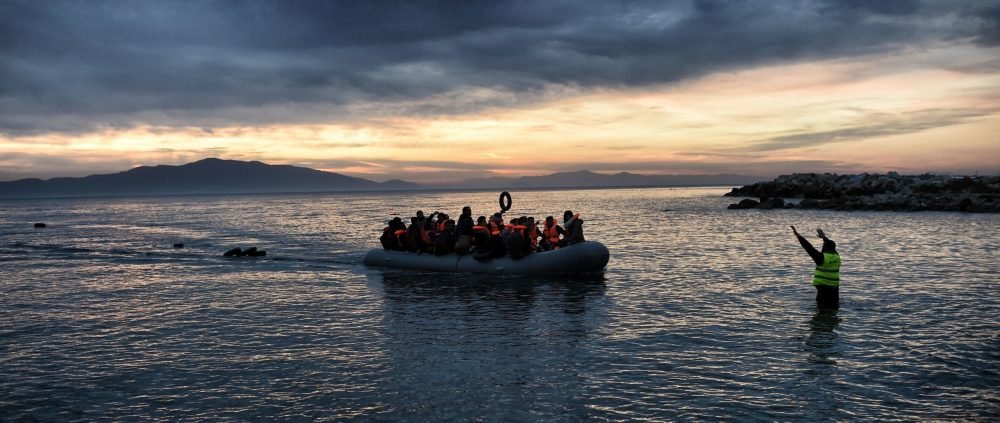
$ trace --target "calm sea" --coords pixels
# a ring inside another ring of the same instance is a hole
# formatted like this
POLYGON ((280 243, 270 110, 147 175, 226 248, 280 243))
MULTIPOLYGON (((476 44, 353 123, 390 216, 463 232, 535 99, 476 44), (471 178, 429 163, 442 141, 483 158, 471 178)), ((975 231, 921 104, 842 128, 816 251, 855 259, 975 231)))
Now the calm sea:
POLYGON ((383 421, 778 420, 782 421, 991 420, 1000 417, 1000 214, 726 210, 725 188, 513 192, 513 215, 560 215, 566 208, 581 213, 587 238, 607 244, 612 256, 605 273, 585 277, 523 278, 421 273, 366 268, 359 263, 391 216, 439 210, 456 214, 466 204, 478 215, 497 211, 497 192, 226 196, 0 201, 0 420, 372 420, 383 421), (838 242, 843 259, 841 309, 817 311, 810 281, 814 265, 790 233, 790 223, 807 233, 821 226, 838 242), (267 249, 265 259, 221 258, 230 247, 267 249))

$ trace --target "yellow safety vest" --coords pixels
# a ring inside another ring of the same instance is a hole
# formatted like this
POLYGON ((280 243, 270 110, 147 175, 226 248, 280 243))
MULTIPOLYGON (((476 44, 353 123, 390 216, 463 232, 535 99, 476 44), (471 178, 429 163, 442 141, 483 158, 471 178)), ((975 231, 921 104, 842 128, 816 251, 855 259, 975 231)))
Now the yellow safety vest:
POLYGON ((814 278, 812 284, 814 285, 821 285, 835 287, 839 287, 839 272, 841 264, 841 260, 839 255, 834 253, 823 253, 824 261, 822 265, 815 268, 814 278))

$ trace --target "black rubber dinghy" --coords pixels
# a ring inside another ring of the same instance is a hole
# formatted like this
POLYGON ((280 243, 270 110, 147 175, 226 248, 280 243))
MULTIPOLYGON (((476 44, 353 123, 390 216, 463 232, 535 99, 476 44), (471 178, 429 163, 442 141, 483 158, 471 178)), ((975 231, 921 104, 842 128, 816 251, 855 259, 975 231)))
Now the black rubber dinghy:
POLYGON ((589 273, 603 271, 609 260, 609 251, 603 244, 593 241, 588 241, 556 250, 530 254, 518 260, 507 257, 478 261, 470 255, 459 256, 454 254, 438 256, 380 249, 373 249, 365 255, 364 264, 368 266, 447 272, 507 275, 549 275, 575 273, 589 273))

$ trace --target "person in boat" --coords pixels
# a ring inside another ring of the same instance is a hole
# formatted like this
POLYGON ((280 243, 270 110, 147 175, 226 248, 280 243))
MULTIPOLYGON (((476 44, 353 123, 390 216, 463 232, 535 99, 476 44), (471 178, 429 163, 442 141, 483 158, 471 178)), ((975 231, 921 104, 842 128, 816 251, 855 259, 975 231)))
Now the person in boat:
POLYGON ((807 239, 799 234, 794 226, 790 227, 800 243, 816 264, 812 285, 817 289, 816 301, 818 306, 826 308, 839 308, 839 272, 841 263, 840 256, 836 249, 836 243, 828 238, 822 229, 817 229, 817 235, 823 240, 822 251, 817 251, 807 239))
POLYGON ((528 244, 529 252, 534 252, 538 251, 538 240, 541 235, 534 217, 528 217, 524 224, 526 228, 525 232, 524 232, 527 243, 528 244))
POLYGON ((394 234, 396 238, 398 246, 398 251, 409 251, 413 248, 412 243, 409 237, 405 224, 403 224, 402 229, 396 230, 394 234))
POLYGON ((547 216, 544 223, 544 228, 542 232, 542 240, 539 248, 543 251, 547 251, 559 248, 560 240, 560 235, 565 233, 564 229, 560 226, 553 216, 547 216))
POLYGON ((424 245, 422 232, 423 222, 420 217, 423 213, 418 211, 418 216, 415 217, 411 217, 411 224, 407 227, 408 251, 420 253, 426 250, 424 245))
POLYGON ((491 218, 488 223, 488 228, 490 232, 492 237, 497 237, 504 228, 505 227, 501 213, 495 213, 491 218))
POLYGON ((399 217, 396 217, 389 221, 387 225, 383 230, 383 232, 380 238, 380 242, 385 250, 401 250, 400 244, 396 232, 402 230, 405 234, 405 226, 399 217))
POLYGON ((437 227, 437 223, 434 217, 439 215, 439 212, 434 212, 425 219, 421 228, 420 229, 421 243, 423 244, 425 252, 431 252, 433 249, 433 242, 438 232, 437 227))
POLYGON ((505 227, 501 213, 495 213, 487 223, 487 229, 490 233, 487 246, 481 249, 477 247, 476 252, 473 257, 480 261, 503 257, 507 254, 506 244, 501 234, 505 227))
POLYGON ((500 237, 506 250, 506 254, 515 260, 525 257, 528 253, 525 240, 523 234, 525 227, 519 224, 520 219, 512 219, 510 224, 501 231, 500 237))
POLYGON ((583 242, 585 241, 582 226, 584 221, 580 218, 579 213, 575 214, 570 210, 566 210, 564 213, 564 221, 563 225, 564 229, 564 239, 560 242, 560 246, 568 246, 583 242))
POLYGON ((489 229, 487 221, 485 216, 479 216, 476 223, 473 227, 472 246, 472 253, 478 253, 490 250, 491 238, 492 236, 489 229))
POLYGON ((443 213, 438 213, 437 218, 434 224, 434 228, 437 232, 441 232, 445 230, 446 222, 451 219, 447 214, 443 213))
POLYGON ((472 219, 472 212, 470 206, 466 206, 462 208, 462 213, 459 217, 455 231, 456 238, 455 247, 455 252, 460 255, 468 254, 472 246, 473 237, 475 224, 472 219))
POLYGON ((450 254, 455 252, 456 239, 455 230, 456 225, 454 220, 446 220, 443 224, 442 231, 439 232, 433 242, 433 254, 438 256, 450 254))

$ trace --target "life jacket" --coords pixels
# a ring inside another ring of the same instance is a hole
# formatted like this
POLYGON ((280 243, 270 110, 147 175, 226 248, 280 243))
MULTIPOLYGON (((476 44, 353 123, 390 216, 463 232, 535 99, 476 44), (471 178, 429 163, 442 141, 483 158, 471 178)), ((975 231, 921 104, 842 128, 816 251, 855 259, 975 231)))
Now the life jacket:
POLYGON ((443 232, 445 231, 445 227, 446 221, 440 221, 442 222, 438 222, 437 231, 439 232, 443 232))
POLYGON ((430 246, 432 245, 432 234, 436 233, 435 232, 434 229, 430 228, 424 228, 426 229, 421 229, 421 236, 422 240, 425 245, 430 246))
POLYGON ((538 241, 538 229, 537 225, 528 225, 526 233, 532 247, 537 247, 538 241))
POLYGON ((511 229, 517 232, 521 237, 523 239, 525 238, 526 234, 527 227, 523 225, 513 225, 515 226, 511 226, 511 229))
POLYGON ((397 229, 393 234, 397 241, 398 245, 400 249, 405 250, 409 249, 410 245, 409 240, 408 233, 406 229, 397 229))
POLYGON ((547 239, 550 244, 554 245, 558 244, 559 240, 559 235, 557 227, 558 226, 555 221, 551 226, 547 226, 543 231, 543 237, 547 239))
POLYGON ((822 265, 815 268, 814 278, 812 284, 813 286, 820 285, 835 287, 839 287, 839 272, 841 264, 841 260, 839 254, 831 253, 823 253, 824 259, 822 265))
POLYGON ((497 224, 494 220, 490 220, 487 224, 489 231, 492 236, 498 236, 501 230, 501 226, 497 224))
POLYGON ((484 226, 476 225, 471 229, 473 229, 473 233, 480 232, 484 234, 485 236, 489 237, 491 234, 490 230, 486 227, 484 226))

